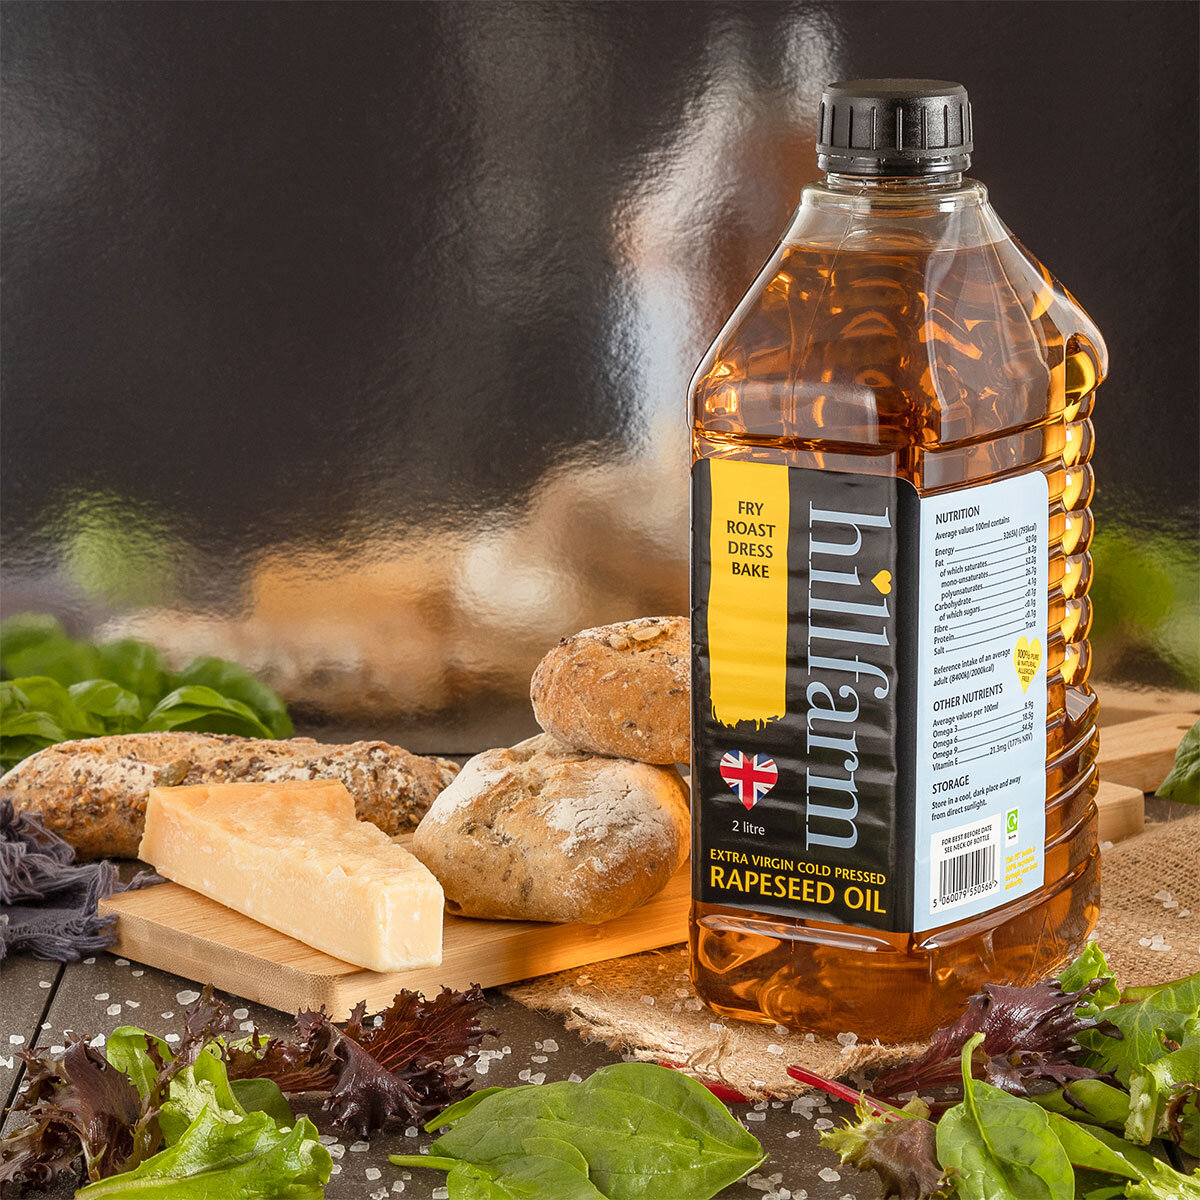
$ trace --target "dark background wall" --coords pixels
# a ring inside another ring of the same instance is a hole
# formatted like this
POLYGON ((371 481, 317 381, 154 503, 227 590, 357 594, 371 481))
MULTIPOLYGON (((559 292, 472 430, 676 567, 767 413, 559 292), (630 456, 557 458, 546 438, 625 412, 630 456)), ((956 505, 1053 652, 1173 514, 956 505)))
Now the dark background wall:
POLYGON ((535 660, 560 635, 586 624, 686 606, 686 387, 690 372, 785 227, 803 181, 814 177, 814 112, 823 82, 858 75, 927 75, 964 81, 976 106, 976 167, 1003 218, 1089 309, 1109 339, 1113 368, 1097 408, 1097 659, 1101 673, 1197 682, 1197 420, 1196 5, 1189 3, 339 3, 8 3, 3 6, 3 609, 51 608, 79 631, 144 633, 178 656, 207 649, 262 668, 314 725, 383 731, 423 747, 468 748, 530 727, 524 686, 535 660))

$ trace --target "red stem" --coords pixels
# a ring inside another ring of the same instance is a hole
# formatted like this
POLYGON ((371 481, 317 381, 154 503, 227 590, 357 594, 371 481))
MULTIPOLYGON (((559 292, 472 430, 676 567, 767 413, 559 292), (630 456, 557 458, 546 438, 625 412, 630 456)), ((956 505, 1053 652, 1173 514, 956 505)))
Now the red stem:
POLYGON ((797 1066, 788 1066, 786 1070, 788 1075, 800 1082, 820 1090, 832 1097, 854 1105, 864 1103, 875 1115, 894 1116, 895 1109, 863 1092, 855 1090, 826 1077, 797 1066))

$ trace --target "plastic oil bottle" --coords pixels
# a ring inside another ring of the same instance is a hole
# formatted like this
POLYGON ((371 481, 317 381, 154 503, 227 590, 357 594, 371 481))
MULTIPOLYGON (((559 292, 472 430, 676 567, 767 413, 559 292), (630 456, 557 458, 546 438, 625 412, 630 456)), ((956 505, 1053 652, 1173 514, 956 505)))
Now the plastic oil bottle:
POLYGON ((1098 912, 1096 695, 1087 686, 1094 390, 1107 371, 1106 346, 1089 316, 1001 224, 982 185, 964 176, 973 148, 971 111, 964 87, 941 80, 865 80, 828 86, 821 102, 817 153, 825 179, 806 188, 791 227, 698 369, 693 382, 693 900, 690 936, 692 981, 712 1008, 741 1019, 891 1040, 920 1037, 956 1018, 965 998, 986 982, 1033 982, 1081 948, 1098 912))

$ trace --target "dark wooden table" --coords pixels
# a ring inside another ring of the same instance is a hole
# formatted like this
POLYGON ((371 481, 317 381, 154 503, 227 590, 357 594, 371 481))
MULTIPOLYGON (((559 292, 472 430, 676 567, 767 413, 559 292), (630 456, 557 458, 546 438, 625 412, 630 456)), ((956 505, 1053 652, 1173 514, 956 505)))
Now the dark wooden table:
MULTIPOLYGON (((0 1097, 6 1105, 20 1083, 21 1065, 15 1051, 24 1047, 52 1048, 63 1045, 67 1029, 91 1037, 105 1036, 120 1025, 137 1024, 162 1037, 178 1029, 181 1009, 198 995, 197 983, 102 953, 83 962, 63 965, 19 955, 0 964, 0 1097)), ((880 1194, 875 1178, 839 1168, 835 1156, 819 1147, 818 1129, 850 1112, 845 1105, 815 1107, 813 1098, 734 1106, 733 1111, 760 1140, 771 1156, 761 1168, 722 1195, 735 1200, 867 1200, 880 1194)), ((494 1009, 489 1020, 501 1033, 484 1044, 492 1054, 477 1067, 479 1086, 547 1082, 583 1076, 620 1058, 599 1043, 589 1043, 564 1028, 560 1020, 530 1010, 498 993, 489 993, 494 1009)), ((442 1172, 400 1171, 388 1162, 389 1153, 417 1153, 427 1148, 431 1137, 394 1125, 367 1143, 336 1133, 317 1099, 293 1105, 318 1125, 336 1161, 326 1193, 330 1200, 376 1200, 401 1195, 419 1200, 437 1200, 446 1195, 442 1172)), ((238 1018, 268 1034, 285 1032, 288 1022, 284 1014, 226 995, 238 1018)), ((73 1193, 66 1183, 41 1195, 64 1197, 73 1193)))

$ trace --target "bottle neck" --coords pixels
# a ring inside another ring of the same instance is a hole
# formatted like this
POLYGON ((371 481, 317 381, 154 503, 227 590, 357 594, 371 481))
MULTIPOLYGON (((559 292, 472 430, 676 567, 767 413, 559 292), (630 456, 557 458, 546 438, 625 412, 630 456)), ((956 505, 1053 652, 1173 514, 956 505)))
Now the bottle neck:
POLYGON ((888 193, 908 195, 920 195, 958 190, 963 186, 963 174, 958 172, 921 176, 866 176, 833 172, 826 172, 825 185, 832 190, 865 194, 888 193))

